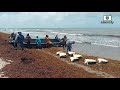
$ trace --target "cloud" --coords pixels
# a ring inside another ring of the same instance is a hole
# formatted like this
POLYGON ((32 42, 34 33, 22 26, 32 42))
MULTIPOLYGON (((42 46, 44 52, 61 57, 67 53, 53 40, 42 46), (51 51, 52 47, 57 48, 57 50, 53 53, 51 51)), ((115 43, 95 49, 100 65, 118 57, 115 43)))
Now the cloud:
POLYGON ((57 28, 61 27, 62 28, 67 27, 65 28, 74 27, 80 28, 83 27, 120 27, 120 12, 0 12, 0 27, 21 27, 21 28, 25 27, 29 28, 27 27, 39 27, 37 28, 45 27, 49 27, 53 28, 54 27, 59 27, 57 28), (111 14, 115 23, 112 25, 101 25, 101 20, 103 20, 103 16, 106 15, 108 15, 111 14))

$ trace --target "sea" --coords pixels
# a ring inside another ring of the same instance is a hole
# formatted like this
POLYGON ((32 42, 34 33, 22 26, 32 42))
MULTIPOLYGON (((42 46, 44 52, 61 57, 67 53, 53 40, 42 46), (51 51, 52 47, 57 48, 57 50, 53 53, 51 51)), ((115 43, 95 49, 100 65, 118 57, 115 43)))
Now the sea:
POLYGON ((0 32, 9 33, 9 34, 13 32, 16 33, 20 31, 25 36, 29 33, 32 38, 36 38, 34 37, 39 36, 41 38, 45 38, 45 35, 48 35, 50 39, 55 38, 55 35, 58 35, 59 38, 63 38, 65 34, 68 37, 66 38, 72 41, 75 41, 75 44, 73 46, 73 51, 74 51, 81 54, 96 56, 98 57, 111 59, 116 60, 120 60, 120 29, 118 28, 114 29, 116 28, 0 28, 0 32))

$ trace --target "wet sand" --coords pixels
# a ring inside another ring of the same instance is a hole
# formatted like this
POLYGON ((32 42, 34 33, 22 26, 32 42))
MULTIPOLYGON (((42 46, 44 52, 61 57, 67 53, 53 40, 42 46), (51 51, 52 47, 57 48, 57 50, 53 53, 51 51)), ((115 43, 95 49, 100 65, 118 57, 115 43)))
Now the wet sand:
POLYGON ((46 49, 26 49, 25 47, 25 50, 15 50, 12 45, 10 45, 7 41, 8 35, 3 33, 0 33, 0 57, 4 57, 3 58, 8 60, 12 60, 11 64, 6 65, 2 70, 2 71, 6 77, 13 78, 106 78, 107 76, 100 74, 95 73, 97 72, 91 73, 89 70, 91 69, 95 71, 98 71, 105 72, 112 76, 116 77, 120 77, 120 61, 114 60, 109 60, 109 63, 105 64, 97 64, 85 66, 83 63, 83 62, 85 58, 89 58, 96 59, 97 57, 85 55, 84 54, 82 59, 73 63, 70 62, 68 58, 61 59, 54 54, 58 51, 63 50, 62 48, 54 47, 46 49), (86 68, 90 68, 88 71, 84 69, 86 68), (80 66, 82 67, 79 67, 80 66))

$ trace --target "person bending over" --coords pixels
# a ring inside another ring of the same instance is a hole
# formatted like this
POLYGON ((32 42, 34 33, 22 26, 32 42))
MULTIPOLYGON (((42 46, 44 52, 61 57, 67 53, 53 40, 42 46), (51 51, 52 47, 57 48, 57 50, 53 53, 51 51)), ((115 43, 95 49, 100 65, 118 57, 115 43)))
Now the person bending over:
POLYGON ((75 44, 75 42, 73 41, 67 41, 66 46, 67 54, 69 50, 70 52, 72 48, 72 44, 75 44))

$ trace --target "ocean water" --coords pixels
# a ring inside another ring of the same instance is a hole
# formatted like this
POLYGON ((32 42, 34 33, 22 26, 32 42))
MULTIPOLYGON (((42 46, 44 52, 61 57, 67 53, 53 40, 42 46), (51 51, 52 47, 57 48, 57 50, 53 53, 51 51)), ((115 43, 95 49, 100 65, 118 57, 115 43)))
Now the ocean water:
POLYGON ((85 28, 81 29, 83 28, 76 28, 78 29, 70 28, 71 29, 67 28, 68 29, 60 28, 57 29, 53 28, 43 28, 45 29, 41 28, 1 28, 0 31, 1 32, 9 33, 21 31, 25 37, 28 33, 30 34, 32 38, 36 38, 34 37, 38 36, 42 38, 44 38, 46 34, 47 36, 48 34, 49 38, 54 38, 56 34, 60 38, 62 38, 65 34, 69 40, 72 40, 76 42, 73 46, 73 50, 79 53, 87 54, 90 55, 99 56, 99 57, 115 59, 120 60, 120 29, 101 29, 97 28, 93 29, 85 28))

